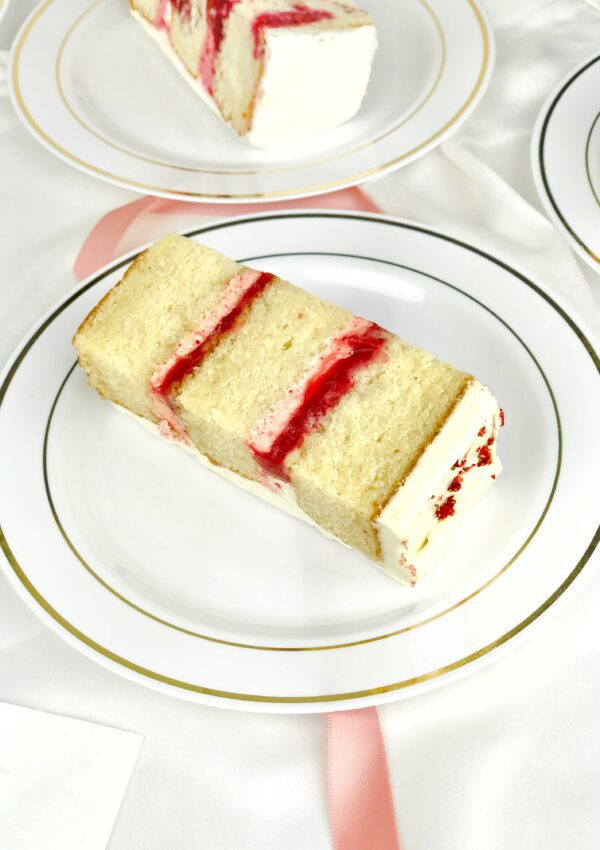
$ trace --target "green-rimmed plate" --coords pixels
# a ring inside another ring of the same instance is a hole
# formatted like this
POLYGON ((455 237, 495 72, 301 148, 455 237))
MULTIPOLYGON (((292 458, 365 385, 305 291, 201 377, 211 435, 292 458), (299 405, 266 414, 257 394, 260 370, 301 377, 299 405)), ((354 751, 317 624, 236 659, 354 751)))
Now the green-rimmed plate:
POLYGON ((0 515, 7 576, 21 595, 50 627, 91 658, 141 683, 202 702, 249 710, 316 711, 381 703, 443 683, 495 657, 565 598, 563 594, 585 567, 597 542, 597 483, 600 477, 600 458, 596 446, 600 406, 599 362, 588 336, 539 285, 477 249, 420 226, 382 217, 354 214, 290 213, 229 220, 194 231, 191 236, 255 267, 276 272, 390 329, 478 376, 494 390, 507 415, 499 446, 505 470, 495 486, 467 517, 451 550, 414 590, 396 584, 366 560, 214 475, 177 447, 160 441, 96 396, 75 364, 70 339, 79 322, 120 276, 133 255, 116 262, 74 290, 31 332, 5 371, 0 390, 0 515))
POLYGON ((537 189, 546 211, 577 254, 596 272, 600 271, 600 53, 584 61, 566 76, 552 93, 544 105, 537 120, 532 141, 532 166, 537 189))

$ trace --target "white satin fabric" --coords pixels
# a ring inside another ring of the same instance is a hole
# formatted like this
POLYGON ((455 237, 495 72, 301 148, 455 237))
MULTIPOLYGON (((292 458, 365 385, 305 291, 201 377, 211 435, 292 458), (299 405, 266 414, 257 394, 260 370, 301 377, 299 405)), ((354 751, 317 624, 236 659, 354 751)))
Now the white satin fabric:
POLYGON ((140 735, 89 722, 0 702, 0 846, 9 850, 26 850, 40 848, 52 850, 104 850, 109 839, 142 742, 140 735))
MULTIPOLYGON (((597 625, 600 576, 592 567, 583 591, 523 645, 489 667, 453 685, 380 709, 403 850, 593 850, 600 843, 600 630, 597 625)), ((0 576, 0 699, 144 733, 144 745, 109 846, 113 850, 256 850, 329 850, 331 843, 327 816, 325 720, 318 716, 273 717, 207 709, 160 695, 120 679, 83 658, 42 627, 0 576)), ((571 68, 600 47, 600 1, 592 0, 487 0, 496 35, 498 58, 490 89, 474 115, 452 140, 412 165, 366 188, 385 211, 434 225, 498 255, 548 285, 585 324, 599 327, 600 278, 582 267, 541 211, 531 176, 529 147, 534 118, 551 89, 571 68)), ((0 217, 1 221, 0 358, 3 362, 28 328, 72 283, 71 266, 85 235, 103 213, 135 197, 129 192, 92 180, 56 160, 22 130, 6 98, 0 98, 0 217)), ((6 47, 33 0, 13 0, 0 29, 0 47, 6 47)), ((154 223, 158 230, 197 224, 196 217, 154 223)), ((147 222, 127 237, 131 244, 154 236, 147 222)))

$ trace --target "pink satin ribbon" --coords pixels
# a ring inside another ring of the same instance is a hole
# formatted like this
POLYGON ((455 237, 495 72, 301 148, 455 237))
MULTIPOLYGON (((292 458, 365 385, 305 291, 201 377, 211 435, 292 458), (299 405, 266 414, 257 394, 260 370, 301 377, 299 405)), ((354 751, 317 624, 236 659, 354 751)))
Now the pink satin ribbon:
POLYGON ((334 850, 399 850, 399 846, 394 809, 384 744, 377 708, 368 708, 327 714, 328 736, 328 779, 330 819, 334 850))
MULTIPOLYGON (((378 714, 375 708, 329 713, 327 717, 328 735, 328 770, 329 810, 334 850, 399 850, 395 817, 385 751, 378 714)), ((351 188, 304 200, 256 205, 197 204, 154 197, 142 197, 108 213, 96 224, 86 239, 74 264, 73 270, 77 280, 82 280, 109 263, 123 251, 121 247, 124 236, 135 221, 145 214, 161 215, 184 214, 219 217, 274 210, 310 208, 379 211, 378 207, 359 189, 351 188)))
POLYGON ((115 209, 104 216, 95 226, 86 239, 73 266, 74 274, 78 280, 82 280, 104 266, 121 253, 119 246, 128 229, 137 219, 146 214, 159 215, 185 214, 212 217, 221 217, 277 210, 306 209, 335 209, 379 212, 379 208, 359 188, 349 188, 324 195, 287 202, 256 204, 204 204, 160 198, 152 196, 145 196, 115 209))

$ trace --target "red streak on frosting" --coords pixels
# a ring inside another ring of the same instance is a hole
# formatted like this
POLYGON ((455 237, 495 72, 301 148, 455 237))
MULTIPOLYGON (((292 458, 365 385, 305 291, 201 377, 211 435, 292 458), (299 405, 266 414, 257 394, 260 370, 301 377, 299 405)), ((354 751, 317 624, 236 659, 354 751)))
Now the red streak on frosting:
MULTIPOLYGON (((199 73, 206 90, 212 94, 214 85, 216 62, 223 41, 226 21, 239 0, 207 0, 206 10, 207 20, 207 32, 200 58, 199 73)), ((259 58, 264 54, 264 30, 268 28, 293 27, 317 22, 321 20, 333 18, 333 13, 323 10, 315 10, 296 3, 290 11, 268 12, 257 15, 252 24, 252 33, 254 41, 254 57, 259 58)), ((188 0, 177 0, 181 4, 188 0)))
MULTIPOLYGON (((477 448, 477 462, 467 466, 467 456, 455 462, 450 469, 455 470, 459 470, 458 474, 451 480, 447 488, 448 492, 457 492, 461 490, 463 483, 463 478, 472 468, 487 466, 492 464, 493 460, 490 448, 495 442, 495 437, 490 436, 485 443, 477 448)), ((442 519, 454 515, 455 501, 454 497, 450 496, 445 501, 435 508, 435 513, 438 519, 442 519)), ((484 437, 486 433, 486 428, 484 425, 478 432, 478 437, 484 437)), ((503 425, 503 414, 501 410, 501 422, 503 425)), ((491 478, 495 480, 497 475, 492 474, 491 478)))
POLYGON ((455 496, 449 496, 441 505, 437 506, 435 512, 436 516, 440 521, 450 516, 454 516, 455 512, 455 496))
MULTIPOLYGON (((202 361, 221 337, 232 329, 242 313, 267 286, 273 280, 273 274, 255 272, 256 278, 242 293, 231 307, 215 324, 208 333, 201 335, 195 344, 187 346, 184 354, 175 353, 164 367, 158 367, 151 381, 151 391, 155 404, 155 410, 162 426, 161 433, 186 439, 185 429, 179 419, 174 406, 174 395, 177 387, 202 361)), ((238 281, 241 276, 237 276, 231 280, 229 286, 238 281)))
POLYGON ((224 36, 225 24, 233 9, 240 0, 206 0, 207 31, 200 59, 199 72, 201 79, 207 91, 212 94, 214 83, 216 61, 224 36))
POLYGON ((252 32, 254 40, 254 58, 259 59, 264 53, 264 30, 268 29, 292 27, 310 24, 331 18, 335 17, 330 11, 313 9, 296 3, 290 11, 267 12, 257 15, 252 24, 252 32))
POLYGON ((171 29, 170 25, 166 19, 166 15, 167 7, 169 6, 176 11, 180 18, 190 21, 191 15, 191 4, 190 0, 160 0, 156 15, 154 21, 154 25, 156 29, 161 30, 170 35, 171 29))
POLYGON ((250 441, 248 445, 258 463, 267 474, 288 482, 289 476, 284 465, 287 455, 301 445, 306 435, 315 429, 326 414, 334 408, 353 387, 356 373, 376 358, 381 352, 389 337, 388 333, 375 323, 365 322, 362 328, 347 332, 335 340, 335 348, 333 354, 325 359, 315 374, 310 376, 298 404, 281 430, 270 439, 264 449, 257 446, 257 438, 250 441))
POLYGON ((167 24, 165 16, 166 16, 166 11, 169 0, 160 0, 156 15, 154 22, 155 27, 160 30, 170 31, 169 25, 167 24))
POLYGON ((448 487, 448 491, 453 492, 457 492, 461 489, 462 485, 462 475, 460 474, 453 478, 448 487))
POLYGON ((479 448, 477 453, 478 455, 477 467, 486 466, 492 464, 492 458, 490 450, 488 446, 484 445, 479 448))
POLYGON ((191 0, 170 0, 171 5, 178 14, 179 16, 188 20, 191 18, 191 0))

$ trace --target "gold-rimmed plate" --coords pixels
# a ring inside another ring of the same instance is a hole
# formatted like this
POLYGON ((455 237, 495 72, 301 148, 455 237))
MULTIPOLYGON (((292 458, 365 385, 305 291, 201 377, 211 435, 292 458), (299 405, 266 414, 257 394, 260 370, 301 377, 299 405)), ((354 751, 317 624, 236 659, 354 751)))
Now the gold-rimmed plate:
POLYGON ((600 274, 600 119, 600 53, 583 61, 565 77, 550 95, 539 114, 533 134, 531 151, 533 172, 538 193, 547 213, 573 249, 590 268, 600 274))
POLYGON ((7 575, 20 594, 49 625, 88 656, 135 680, 190 699, 230 707, 275 711, 317 711, 385 702, 447 681, 496 656, 565 598, 564 592, 584 568, 598 541, 596 495, 600 458, 594 449, 600 409, 599 362, 588 335, 541 287, 477 249, 421 227, 385 217, 350 214, 289 213, 230 220, 203 228, 190 235, 256 267, 279 273, 471 371, 493 388, 507 413, 500 448, 505 470, 495 486, 467 517, 450 552, 414 590, 399 586, 358 555, 215 476, 178 448, 161 442, 97 397, 74 362, 70 339, 79 321, 120 276, 132 256, 116 262, 74 290, 31 332, 5 371, 0 390, 0 520, 7 575))
POLYGON ((357 116, 345 125, 302 142, 267 151, 253 149, 238 139, 201 101, 132 18, 125 0, 44 0, 24 24, 15 41, 10 64, 12 99, 24 124, 43 145, 70 164, 94 176, 140 192, 195 201, 261 201, 308 196, 359 183, 381 175, 419 157, 449 136, 471 114, 487 87, 493 64, 493 37, 478 0, 460 0, 450 5, 443 0, 364 0, 378 27, 380 43, 367 96, 357 116))

